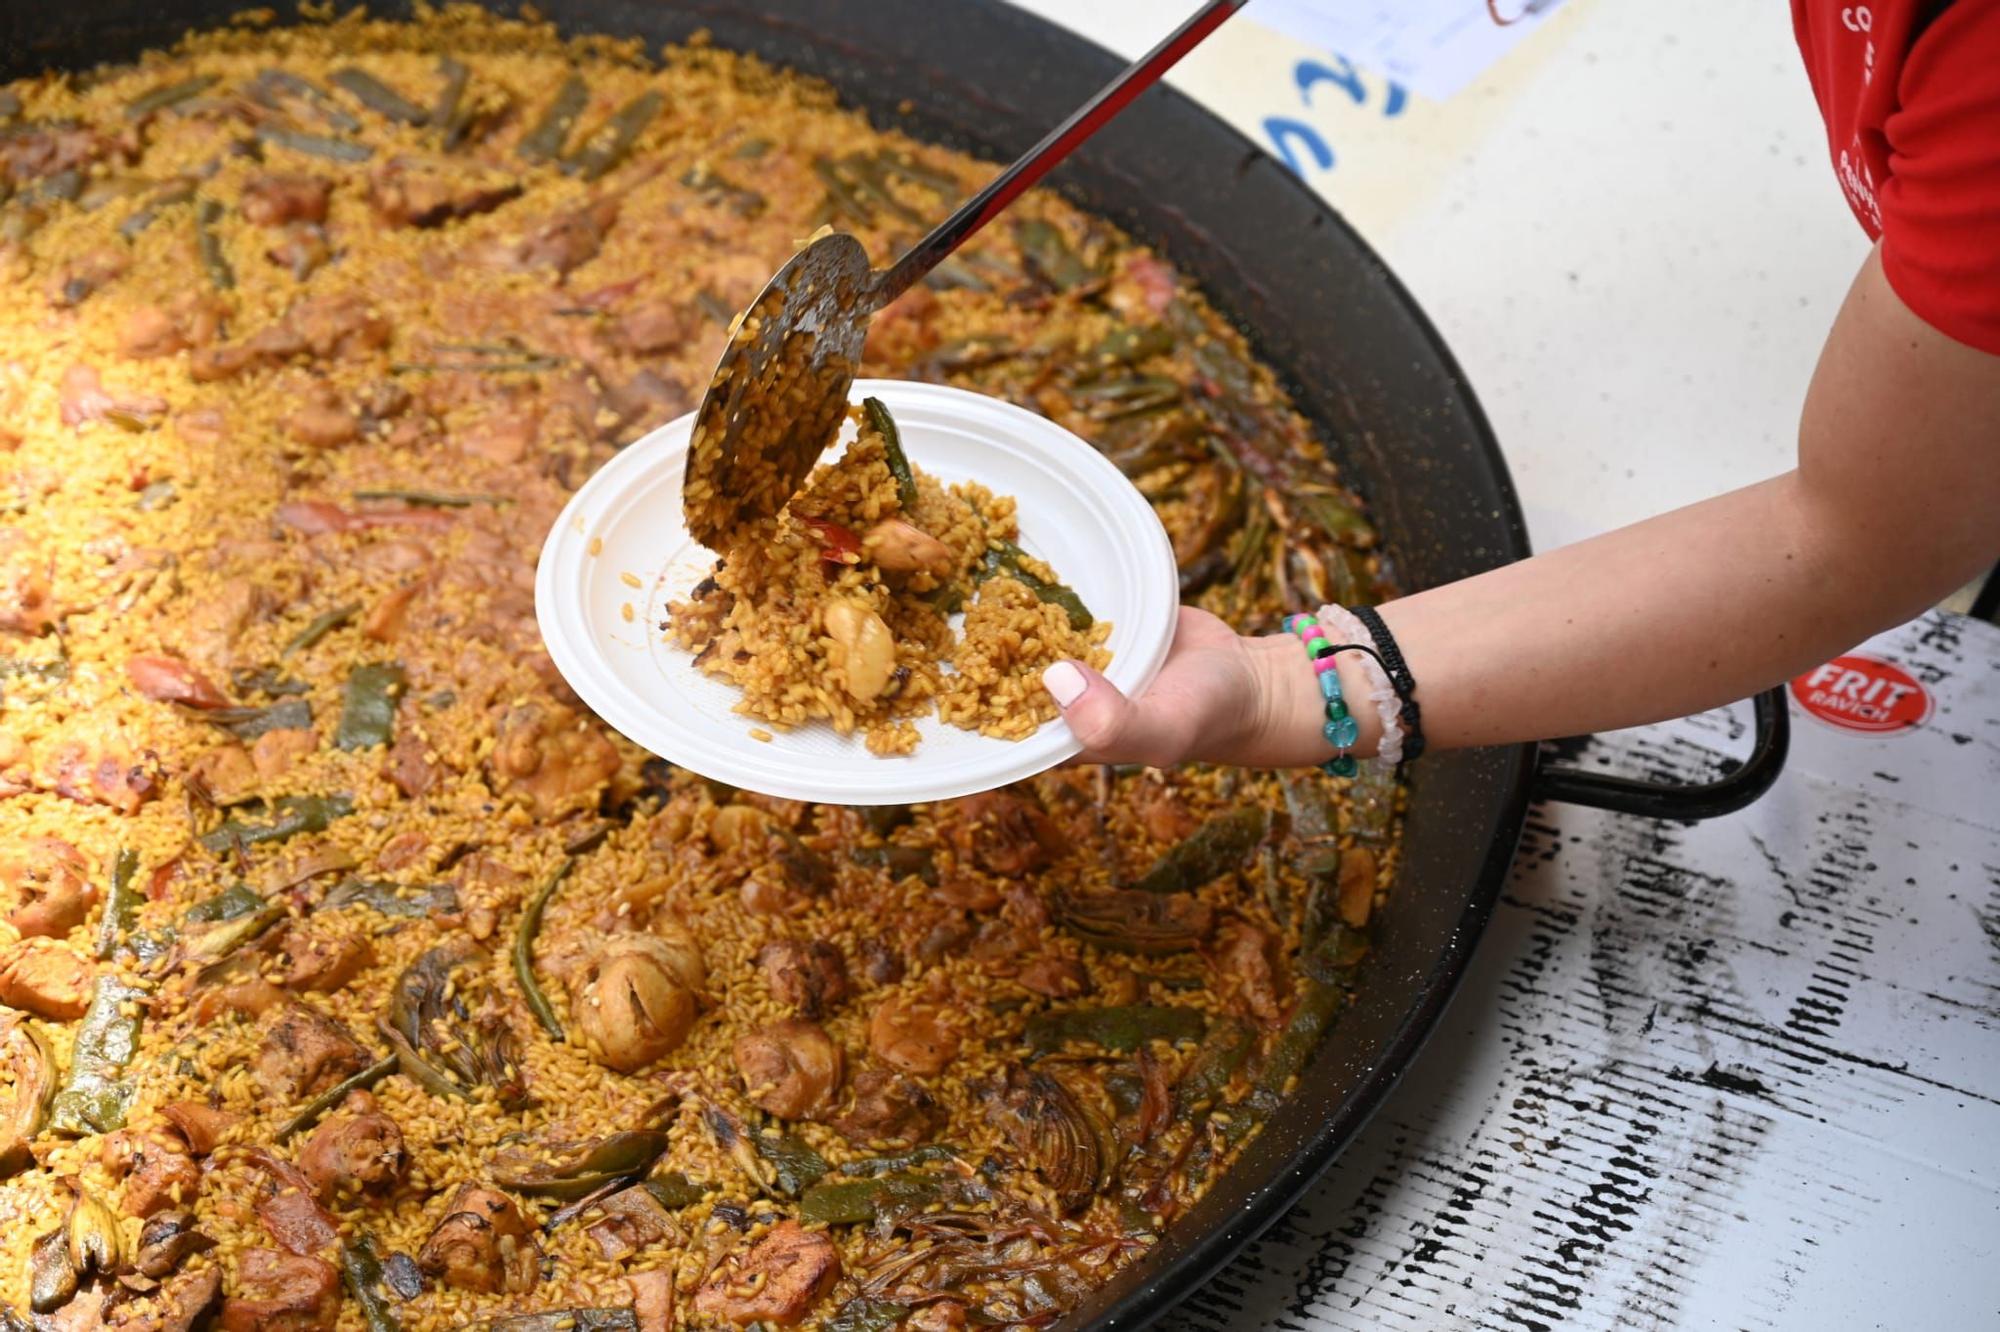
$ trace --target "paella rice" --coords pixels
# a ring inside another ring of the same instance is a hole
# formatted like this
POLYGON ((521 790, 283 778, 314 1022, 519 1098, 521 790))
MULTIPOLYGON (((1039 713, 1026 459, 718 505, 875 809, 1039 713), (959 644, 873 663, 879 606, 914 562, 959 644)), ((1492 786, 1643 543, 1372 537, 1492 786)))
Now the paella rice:
MULTIPOLYGON (((989 175, 990 165, 871 126, 819 85, 699 43, 657 53, 458 9, 399 24, 360 16, 274 28, 255 15, 121 67, 20 78, 0 94, 0 768, 0 1323, 63 1329, 338 1329, 1041 1326, 1081 1302, 1178 1222, 1274 1110, 1366 971, 1367 932, 1397 865, 1396 788, 1376 775, 1067 769, 967 800, 876 810, 794 804, 721 788, 647 758, 579 707, 540 648, 532 611, 534 549, 572 490, 617 448, 692 406, 740 310, 799 237, 828 222, 889 253, 989 175)), ((1186 597, 1254 630, 1294 605, 1372 597, 1381 574, 1371 529, 1309 430, 1235 332, 1146 247, 1051 195, 1040 194, 876 320, 863 370, 977 387, 1045 413, 1106 452, 1153 501, 1174 542, 1186 597)), ((919 507, 938 522, 977 511, 990 555, 1010 519, 1005 500, 920 479, 919 507)), ((1016 556, 985 588, 997 617, 1060 609, 1032 592, 1056 573, 1016 556)), ((964 718, 1023 699, 958 697, 941 677, 932 704, 964 718)))
POLYGON ((1056 714, 1038 679, 1043 668, 1065 658, 1106 666, 1110 622, 1097 620, 1050 568, 1020 551, 1014 501, 972 482, 945 487, 905 458, 888 408, 871 398, 859 414, 859 434, 834 463, 821 464, 776 516, 746 521, 732 532, 713 570, 687 600, 669 605, 669 635, 704 671, 741 689, 737 711, 784 729, 825 718, 841 735, 861 730, 873 754, 908 753, 919 741, 911 720, 932 708, 950 724, 1004 739, 1020 739, 1056 714), (963 607, 963 628, 955 634, 950 619, 963 607))

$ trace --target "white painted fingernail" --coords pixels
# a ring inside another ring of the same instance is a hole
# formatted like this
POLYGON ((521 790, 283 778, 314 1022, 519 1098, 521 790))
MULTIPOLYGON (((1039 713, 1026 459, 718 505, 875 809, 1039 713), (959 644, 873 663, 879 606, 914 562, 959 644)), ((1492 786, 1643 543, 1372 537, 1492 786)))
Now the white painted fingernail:
POLYGON ((1060 707, 1066 708, 1075 702, 1087 688, 1088 682, 1082 672, 1073 662, 1060 661, 1046 668, 1042 676, 1043 684, 1060 707))

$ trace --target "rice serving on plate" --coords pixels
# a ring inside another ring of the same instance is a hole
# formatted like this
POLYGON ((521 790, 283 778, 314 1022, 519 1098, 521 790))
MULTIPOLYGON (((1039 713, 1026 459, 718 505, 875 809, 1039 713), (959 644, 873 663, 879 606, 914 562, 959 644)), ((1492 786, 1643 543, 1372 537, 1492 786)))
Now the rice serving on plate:
POLYGON ((1019 549, 1015 502, 971 481, 948 487, 909 465, 886 408, 872 399, 859 414, 859 436, 837 461, 821 465, 776 517, 747 521, 732 534, 713 572, 686 601, 670 604, 667 631, 674 644, 695 653, 701 670, 742 690, 736 711, 782 729, 824 719, 843 735, 861 731, 874 754, 908 754, 920 739, 912 720, 933 711, 950 724, 1002 739, 1023 739, 1058 713, 1039 681, 1043 668, 1065 658, 1107 666, 1110 623, 1095 619, 1052 569, 1019 549), (955 633, 950 618, 962 608, 963 626, 955 633))

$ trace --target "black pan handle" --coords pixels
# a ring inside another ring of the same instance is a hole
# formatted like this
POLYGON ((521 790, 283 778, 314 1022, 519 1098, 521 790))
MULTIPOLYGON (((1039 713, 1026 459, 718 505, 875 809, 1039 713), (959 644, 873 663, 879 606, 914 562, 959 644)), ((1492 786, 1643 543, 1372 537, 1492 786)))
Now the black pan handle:
POLYGON ((1540 768, 1533 785, 1534 798, 1555 800, 1642 817, 1683 821, 1703 820, 1733 813, 1751 804, 1768 791, 1783 770, 1789 747, 1789 707, 1784 686, 1777 686, 1754 697, 1755 745, 1749 758, 1734 771, 1716 781, 1693 785, 1662 785, 1567 767, 1540 768))

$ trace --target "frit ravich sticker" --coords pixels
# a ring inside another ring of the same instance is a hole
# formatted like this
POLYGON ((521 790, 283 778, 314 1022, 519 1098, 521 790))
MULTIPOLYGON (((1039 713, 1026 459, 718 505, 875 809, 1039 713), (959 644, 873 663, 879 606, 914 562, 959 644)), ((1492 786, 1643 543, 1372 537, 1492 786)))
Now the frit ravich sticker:
POLYGON ((1791 681, 1791 692, 1805 712, 1822 721, 1847 730, 1870 734, 1892 734, 1917 727, 1929 718, 1933 701, 1925 686, 1897 665, 1872 657, 1850 655, 1837 658, 1791 681))

